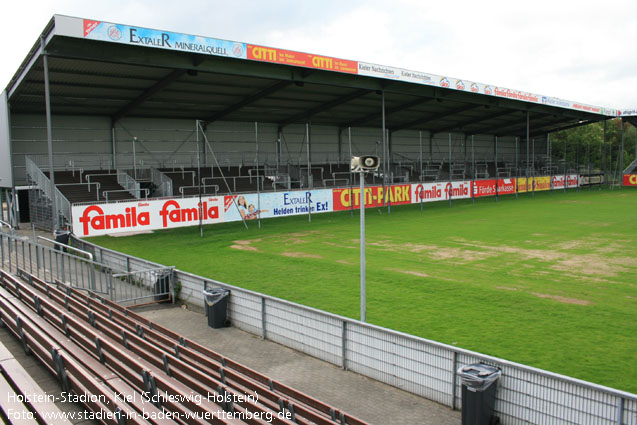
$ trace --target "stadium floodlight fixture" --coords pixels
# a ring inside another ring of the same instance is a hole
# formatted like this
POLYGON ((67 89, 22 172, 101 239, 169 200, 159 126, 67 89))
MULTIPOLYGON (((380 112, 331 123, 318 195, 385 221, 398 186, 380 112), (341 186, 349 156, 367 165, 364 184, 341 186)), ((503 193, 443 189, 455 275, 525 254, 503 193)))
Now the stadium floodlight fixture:
POLYGON ((380 163, 380 158, 377 156, 362 156, 358 157, 354 156, 351 159, 351 172, 359 172, 360 182, 359 204, 360 212, 360 312, 360 320, 366 323, 366 287, 365 264, 365 197, 364 179, 366 173, 378 170, 380 163))

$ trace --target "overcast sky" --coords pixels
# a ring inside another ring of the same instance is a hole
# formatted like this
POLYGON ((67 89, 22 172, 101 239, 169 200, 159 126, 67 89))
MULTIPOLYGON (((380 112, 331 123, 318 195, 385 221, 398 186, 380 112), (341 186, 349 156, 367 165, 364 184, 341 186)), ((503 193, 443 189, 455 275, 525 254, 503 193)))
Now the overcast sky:
POLYGON ((424 0, 362 1, 355 0, 287 1, 198 0, 110 1, 64 0, 30 1, 3 1, 0 23, 2 61, 0 67, 0 87, 5 87, 53 14, 60 14, 270 46, 415 70, 606 107, 624 109, 637 107, 637 1, 537 0, 531 2, 505 1, 428 1, 424 0))

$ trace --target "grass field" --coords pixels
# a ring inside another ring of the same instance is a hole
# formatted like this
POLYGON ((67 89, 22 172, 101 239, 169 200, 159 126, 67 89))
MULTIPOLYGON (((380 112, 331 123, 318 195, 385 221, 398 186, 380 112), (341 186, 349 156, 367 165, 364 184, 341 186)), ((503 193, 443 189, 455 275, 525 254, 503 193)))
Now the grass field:
MULTIPOLYGON (((586 380, 637 393, 637 190, 594 190, 536 193, 534 200, 527 194, 516 201, 514 196, 481 199, 474 205, 469 201, 455 201, 451 209, 446 202, 425 204, 422 213, 418 205, 391 208, 391 215, 375 209, 367 210, 367 319, 371 323, 586 380)), ((202 240, 197 227, 164 231, 149 235, 92 238, 98 244, 197 274, 353 318, 359 318, 359 213, 345 212, 312 216, 312 222, 308 224, 307 216, 264 220, 260 230, 253 221, 247 231, 241 223, 206 226, 202 240)))

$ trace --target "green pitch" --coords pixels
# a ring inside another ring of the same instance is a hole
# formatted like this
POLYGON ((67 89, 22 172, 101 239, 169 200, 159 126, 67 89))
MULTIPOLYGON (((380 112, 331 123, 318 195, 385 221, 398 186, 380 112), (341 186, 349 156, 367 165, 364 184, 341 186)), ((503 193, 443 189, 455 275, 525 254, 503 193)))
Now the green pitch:
MULTIPOLYGON (((450 209, 447 202, 425 204, 421 213, 419 205, 393 207, 389 216, 386 209, 367 209, 367 319, 371 323, 620 389, 637 393, 637 212, 637 189, 572 191, 520 196, 519 201, 512 196, 479 199, 474 206, 470 201, 455 201, 450 209)), ((99 237, 91 240, 104 246, 228 283, 353 318, 359 318, 359 218, 357 210, 352 217, 349 212, 314 215, 310 224, 306 216, 263 220, 261 229, 252 221, 247 231, 240 222, 205 227, 202 240, 197 227, 179 229, 129 237, 99 237)))

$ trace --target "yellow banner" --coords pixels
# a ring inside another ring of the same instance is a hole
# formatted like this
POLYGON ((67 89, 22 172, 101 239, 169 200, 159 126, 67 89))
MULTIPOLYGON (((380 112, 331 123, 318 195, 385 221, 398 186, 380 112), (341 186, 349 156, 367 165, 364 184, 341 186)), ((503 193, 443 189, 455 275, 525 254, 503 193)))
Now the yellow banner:
POLYGON ((517 179, 518 192, 523 193, 529 191, 543 191, 551 189, 550 176, 543 176, 541 177, 530 177, 527 179, 526 177, 518 178, 517 179), (527 180, 528 182, 528 190, 527 187, 527 180))

